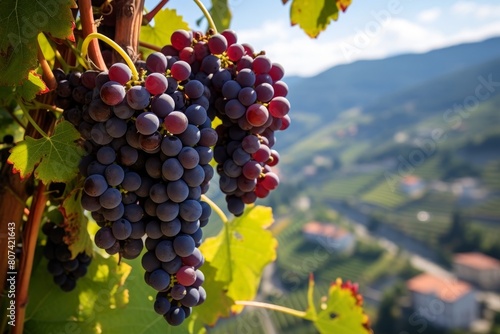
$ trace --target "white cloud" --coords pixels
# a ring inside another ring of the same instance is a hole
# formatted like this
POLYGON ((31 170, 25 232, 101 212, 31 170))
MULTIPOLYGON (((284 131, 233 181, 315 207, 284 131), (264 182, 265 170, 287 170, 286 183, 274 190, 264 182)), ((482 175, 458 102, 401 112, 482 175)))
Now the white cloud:
POLYGON ((460 24, 454 23, 457 27, 452 33, 446 33, 427 23, 392 17, 390 21, 379 25, 374 21, 369 24, 353 29, 355 33, 342 38, 338 31, 332 32, 327 31, 317 39, 310 39, 297 27, 290 28, 288 20, 278 20, 265 22, 261 27, 238 31, 239 40, 247 42, 254 46, 256 51, 265 50, 272 60, 280 63, 285 67, 287 75, 312 76, 336 65, 363 59, 377 59, 396 54, 414 52, 418 53, 466 42, 473 42, 500 35, 500 21, 494 20, 483 22, 479 21, 470 28, 459 28, 460 24))
POLYGON ((483 4, 479 4, 475 2, 467 1, 461 1, 451 6, 451 12, 459 16, 464 16, 473 17, 478 19, 497 18, 500 16, 500 5, 483 4))
POLYGON ((417 14, 417 20, 424 23, 428 23, 436 21, 441 15, 442 11, 438 8, 436 7, 427 10, 421 11, 421 12, 417 14))

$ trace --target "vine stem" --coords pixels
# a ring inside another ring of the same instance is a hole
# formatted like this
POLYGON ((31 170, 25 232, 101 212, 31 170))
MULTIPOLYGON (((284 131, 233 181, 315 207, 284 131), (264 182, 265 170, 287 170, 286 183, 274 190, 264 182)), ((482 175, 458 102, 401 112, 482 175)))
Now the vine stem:
POLYGON ((209 204, 212 209, 213 210, 214 210, 221 219, 224 224, 229 224, 229 221, 227 217, 223 211, 218 205, 205 195, 203 194, 201 197, 201 199, 209 204))
POLYGON ((82 44, 81 50, 81 54, 82 58, 86 59, 89 45, 92 40, 96 38, 102 40, 113 48, 125 61, 131 70, 132 72, 132 79, 138 81, 139 75, 135 66, 131 59, 125 51, 115 42, 111 39, 104 35, 99 33, 90 33, 84 40, 82 44))
POLYGON ((45 131, 43 131, 39 125, 33 119, 29 113, 29 112, 25 107, 21 101, 18 101, 18 103, 24 115, 36 131, 45 138, 49 138, 49 137, 45 131))
MULTIPOLYGON (((96 33, 97 31, 94 20, 92 6, 90 1, 86 0, 78 0, 78 5, 80 13, 81 20, 83 33, 84 38, 93 33, 96 33)), ((89 54, 90 58, 95 65, 101 70, 106 70, 107 68, 101 53, 101 51, 97 40, 92 40, 89 46, 89 54)))
POLYGON ((13 329, 12 334, 19 334, 23 333, 23 329, 26 309, 28 298, 28 290, 33 267, 34 255, 37 242, 38 234, 47 199, 45 192, 45 185, 41 182, 39 182, 36 193, 33 199, 30 210, 30 214, 24 227, 23 238, 23 255, 21 259, 19 270, 20 276, 18 284, 18 289, 19 293, 16 297, 16 325, 13 329))
POLYGON ((143 20, 142 24, 148 24, 154 17, 165 5, 169 0, 161 0, 155 7, 155 8, 146 14, 143 15, 143 20))
POLYGON ((200 0, 194 0, 194 1, 203 13, 209 24, 210 28, 212 28, 213 29, 215 33, 217 33, 217 29, 212 17, 209 12, 200 0))
POLYGON ((238 305, 247 306, 251 306, 268 309, 288 314, 297 317, 305 319, 306 317, 306 312, 293 309, 277 305, 267 303, 252 301, 235 301, 235 304, 238 305))
POLYGON ((43 77, 44 81, 49 89, 52 90, 56 89, 57 85, 57 83, 54 75, 42 51, 38 42, 37 43, 37 47, 38 51, 37 54, 38 60, 40 63, 43 73, 43 77))
POLYGON ((29 107, 34 107, 31 109, 46 109, 55 112, 60 113, 64 112, 64 110, 60 108, 47 104, 40 102, 36 100, 32 100, 34 101, 31 101, 29 107))
POLYGON ((155 45, 145 42, 139 41, 139 46, 149 49, 159 52, 161 52, 161 48, 155 45))

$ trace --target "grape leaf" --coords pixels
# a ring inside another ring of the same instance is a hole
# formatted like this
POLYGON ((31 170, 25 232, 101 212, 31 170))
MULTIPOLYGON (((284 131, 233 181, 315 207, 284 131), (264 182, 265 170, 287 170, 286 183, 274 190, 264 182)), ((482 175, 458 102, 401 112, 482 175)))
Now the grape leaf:
POLYGON ((206 283, 203 286, 207 294, 207 298, 204 303, 194 309, 193 312, 198 314, 198 318, 192 321, 203 323, 202 324, 214 325, 220 317, 229 317, 231 309, 235 302, 227 294, 227 290, 226 288, 227 282, 218 280, 216 279, 217 271, 210 263, 206 262, 201 269, 204 274, 206 283))
POLYGON ((223 30, 229 28, 232 16, 227 0, 212 0, 212 6, 209 11, 216 26, 218 30, 222 31, 223 30))
POLYGON ((76 6, 74 0, 51 0, 43 1, 21 0, 1 0, 0 6, 0 51, 0 85, 18 86, 28 79, 28 72, 36 67, 37 61, 37 35, 41 32, 46 32, 57 38, 75 40, 72 31, 74 23, 71 9, 76 6))
POLYGON ((37 94, 42 94, 46 93, 50 90, 46 85, 41 76, 34 71, 30 71, 28 75, 28 79, 24 81, 21 85, 17 86, 15 91, 16 95, 23 99, 27 101, 34 99, 37 94))
MULTIPOLYGON (((89 267, 87 275, 77 281, 76 289, 68 293, 64 292, 52 282, 52 277, 46 272, 47 260, 43 259, 34 270, 30 286, 30 300, 28 306, 25 327, 25 334, 54 333, 82 333, 87 334, 110 333, 132 333, 137 334, 160 333, 170 334, 179 333, 203 333, 204 329, 186 321, 180 326, 174 327, 167 324, 163 317, 155 313, 153 307, 155 291, 145 283, 143 277, 144 271, 141 265, 141 257, 131 260, 122 261, 118 266, 116 256, 105 258, 97 252, 89 267)), ((195 319, 197 315, 193 313, 190 318, 195 319)))
MULTIPOLYGON (((183 20, 182 16, 178 15, 175 9, 170 9, 166 8, 161 10, 155 15, 154 26, 149 25, 141 26, 140 35, 140 41, 161 47, 171 44, 170 37, 173 32, 178 29, 182 29, 189 30, 189 25, 183 20)), ((152 51, 148 49, 140 49, 144 52, 144 57, 147 57, 152 51)))
POLYGON ((339 0, 335 1, 323 0, 319 0, 315 1, 311 0, 293 0, 290 11, 290 17, 292 26, 298 24, 305 33, 312 38, 316 38, 321 32, 325 30, 332 20, 338 20, 339 9, 345 11, 350 4, 352 0, 339 0))
MULTIPOLYGON (((125 290, 124 285, 131 272, 131 267, 123 263, 118 265, 115 257, 105 258, 96 253, 93 258, 86 275, 78 280, 76 289, 68 293, 61 290, 53 281, 51 276, 47 271, 47 260, 44 258, 36 264, 30 282, 30 297, 26 316, 25 333, 53 333, 66 332, 97 333, 100 314, 117 307, 116 300, 120 300, 125 290)), ((41 253, 43 247, 38 247, 37 254, 41 253)))
POLYGON ((357 285, 350 282, 344 283, 339 279, 330 286, 326 299, 320 306, 320 311, 316 313, 312 300, 314 286, 314 282, 311 275, 309 283, 308 299, 309 303, 308 309, 306 312, 306 319, 312 321, 319 332, 323 334, 340 333, 367 334, 371 333, 369 326, 369 320, 362 307, 363 301, 357 290, 357 285))
POLYGON ((92 249, 93 245, 87 230, 88 218, 84 215, 84 211, 81 204, 82 188, 77 188, 72 190, 64 200, 59 208, 64 218, 64 222, 63 225, 67 234, 67 237, 64 243, 68 244, 73 258, 80 253, 84 252, 88 254, 92 254, 92 249))
MULTIPOLYGON (((217 269, 214 281, 226 283, 227 296, 233 300, 251 300, 255 298, 264 267, 276 259, 277 241, 267 229, 273 222, 272 209, 261 206, 252 206, 247 208, 242 216, 235 218, 232 222, 225 224, 223 230, 215 237, 207 238, 200 248, 205 257, 207 263, 217 269)), ((242 312, 243 306, 233 305, 231 308, 234 313, 242 312)), ((215 313, 221 311, 213 309, 207 310, 215 313)))
POLYGON ((69 121, 62 121, 56 125, 53 135, 46 138, 35 139, 27 136, 24 141, 18 142, 11 151, 8 162, 14 165, 13 170, 20 173, 21 178, 29 177, 34 171, 35 177, 46 184, 52 181, 59 182, 68 182, 74 178, 78 172, 78 166, 84 150, 74 142, 80 138, 80 134, 69 121))

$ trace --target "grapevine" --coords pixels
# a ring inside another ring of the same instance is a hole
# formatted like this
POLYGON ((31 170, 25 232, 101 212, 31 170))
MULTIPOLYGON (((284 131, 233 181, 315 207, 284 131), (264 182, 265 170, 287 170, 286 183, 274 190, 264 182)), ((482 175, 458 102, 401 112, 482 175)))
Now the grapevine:
MULTIPOLYGON (((4 136, 1 161, 4 190, 13 194, 8 205, 3 203, 0 213, 17 223, 15 233, 20 244, 14 269, 20 273, 15 301, 16 326, 9 324, 11 333, 22 333, 29 310, 29 287, 40 283, 31 280, 40 251, 44 267, 60 294, 80 293, 80 282, 90 282, 100 275, 94 272, 105 265, 121 275, 119 284, 111 289, 115 295, 125 284, 128 264, 139 263, 144 283, 153 297, 148 301, 151 312, 164 319, 168 326, 189 327, 191 333, 204 331, 194 329, 213 325, 222 316, 240 312, 245 305, 257 306, 291 314, 315 322, 320 314, 236 299, 233 274, 225 275, 215 255, 224 252, 234 271, 246 264, 233 260, 234 243, 249 231, 267 242, 262 248, 263 259, 253 261, 254 274, 245 278, 250 284, 248 298, 254 299, 263 268, 276 257, 276 240, 267 229, 273 220, 270 212, 254 203, 279 186, 278 173, 273 170, 281 158, 274 148, 276 132, 287 130, 291 121, 285 70, 262 52, 239 40, 236 32, 228 28, 217 30, 218 22, 200 1, 195 1, 210 26, 206 31, 177 27, 164 37, 165 45, 156 45, 139 39, 140 23, 147 24, 156 16, 171 12, 161 9, 168 1, 161 1, 153 11, 143 14, 143 2, 137 0, 127 4, 122 1, 81 1, 72 12, 67 4, 60 7, 61 16, 73 23, 71 27, 41 29, 40 34, 46 41, 43 47, 37 42, 38 73, 30 68, 27 85, 6 84, 12 107, 6 107, 10 116, 24 131, 24 140, 16 140, 11 134, 4 136), (204 240, 202 228, 209 223, 212 210, 221 217, 224 226, 220 236, 204 240), (231 219, 207 194, 215 176, 231 219), (221 302, 225 306, 211 309, 214 302, 221 302), (138 49, 139 44, 151 50, 138 49), (49 60, 47 49, 54 55, 49 60)), ((0 43, 0 56, 10 61, 4 44, 0 43)), ((120 299, 113 294, 113 303, 120 299)))

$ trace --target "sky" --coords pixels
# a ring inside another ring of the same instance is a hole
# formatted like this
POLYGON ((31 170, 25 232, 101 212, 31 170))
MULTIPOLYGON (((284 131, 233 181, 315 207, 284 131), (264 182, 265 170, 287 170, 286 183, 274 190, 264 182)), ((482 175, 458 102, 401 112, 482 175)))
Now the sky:
MULTIPOLYGON (((500 2, 496 0, 473 1, 461 0, 456 1, 446 0, 435 1, 425 0, 354 0, 346 12, 339 15, 338 21, 334 21, 315 39, 311 39, 297 26, 290 26, 290 2, 284 6, 281 0, 228 0, 233 16, 231 28, 237 32, 239 42, 252 44, 255 50, 265 50, 272 61, 282 64, 286 70, 286 75, 313 76, 336 65, 349 63, 362 59, 378 59, 404 53, 419 53, 461 43, 479 41, 500 35, 500 2)), ((169 0, 167 7, 176 9, 192 29, 206 29, 206 22, 197 27, 196 21, 203 15, 193 1, 185 0, 169 0)), ((156 4, 156 0, 146 0, 146 8, 150 9, 156 4)), ((211 1, 203 1, 208 8, 211 1)))

